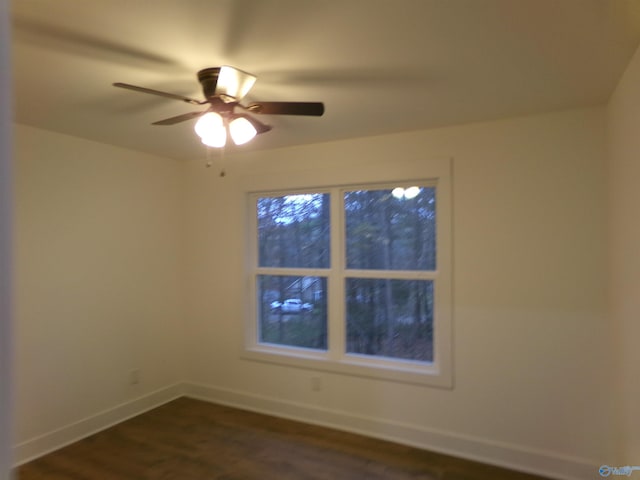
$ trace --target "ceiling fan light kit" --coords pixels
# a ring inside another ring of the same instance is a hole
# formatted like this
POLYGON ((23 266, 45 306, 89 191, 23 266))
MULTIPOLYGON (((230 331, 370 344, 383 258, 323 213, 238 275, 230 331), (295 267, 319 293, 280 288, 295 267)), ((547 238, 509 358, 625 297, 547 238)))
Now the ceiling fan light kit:
POLYGON ((195 127, 195 131, 205 145, 216 148, 225 147, 228 133, 235 145, 241 145, 249 142, 258 134, 270 131, 272 127, 261 122, 252 116, 245 113, 235 113, 236 107, 254 114, 267 115, 287 115, 320 116, 324 115, 324 104, 320 102, 256 102, 246 106, 239 103, 248 93, 256 81, 256 76, 230 66, 205 68, 197 73, 205 99, 202 101, 179 95, 123 83, 113 83, 114 86, 144 93, 182 101, 194 105, 210 105, 206 110, 199 112, 191 112, 155 122, 152 125, 171 125, 192 119, 198 118, 195 127))
POLYGON ((194 129, 196 133, 201 139, 203 144, 212 147, 220 148, 226 146, 227 134, 227 129, 235 145, 240 145, 245 144, 254 138, 258 131, 247 118, 240 116, 230 117, 228 125, 220 114, 213 112, 207 112, 199 118, 195 125, 194 129))

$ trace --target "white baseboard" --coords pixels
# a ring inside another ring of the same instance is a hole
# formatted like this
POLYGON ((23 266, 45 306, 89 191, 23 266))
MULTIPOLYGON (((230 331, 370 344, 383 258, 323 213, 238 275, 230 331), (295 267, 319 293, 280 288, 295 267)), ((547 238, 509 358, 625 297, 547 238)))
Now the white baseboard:
POLYGON ((184 384, 180 383, 153 392, 134 399, 71 424, 20 443, 13 447, 14 466, 18 466, 29 461, 58 449, 86 437, 180 397, 184 396, 184 384))
POLYGON ((598 466, 584 459, 560 455, 547 451, 512 445, 455 433, 427 428, 308 405, 221 388, 191 383, 185 383, 184 392, 188 397, 318 425, 324 426, 416 447, 524 472, 561 480, 582 480, 586 478, 594 478, 598 471, 598 466))
POLYGON ((583 459, 560 455, 552 452, 517 446, 465 435, 365 416, 238 391, 193 383, 180 383, 153 392, 58 429, 28 440, 14 446, 13 457, 17 466, 53 451, 180 397, 185 396, 253 411, 369 436, 459 457, 561 480, 581 480, 587 478, 594 478, 599 466, 583 459))

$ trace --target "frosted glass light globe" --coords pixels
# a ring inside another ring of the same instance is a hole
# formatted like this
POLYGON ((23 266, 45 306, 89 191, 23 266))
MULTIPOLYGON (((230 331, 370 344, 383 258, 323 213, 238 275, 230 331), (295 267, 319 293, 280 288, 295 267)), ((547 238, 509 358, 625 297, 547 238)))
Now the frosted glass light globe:
POLYGON ((202 138, 210 135, 211 131, 218 127, 223 127, 223 121, 222 117, 218 114, 214 112, 208 112, 200 117, 196 123, 194 127, 195 132, 202 138))
POLYGON ((218 148, 225 146, 226 142, 226 131, 222 117, 218 114, 214 112, 208 112, 200 117, 194 126, 194 130, 201 139, 202 143, 208 146, 218 148))
POLYGON ((246 143, 253 139, 257 133, 256 129, 246 118, 240 117, 235 119, 231 122, 229 126, 230 134, 233 140, 236 145, 241 145, 246 143))

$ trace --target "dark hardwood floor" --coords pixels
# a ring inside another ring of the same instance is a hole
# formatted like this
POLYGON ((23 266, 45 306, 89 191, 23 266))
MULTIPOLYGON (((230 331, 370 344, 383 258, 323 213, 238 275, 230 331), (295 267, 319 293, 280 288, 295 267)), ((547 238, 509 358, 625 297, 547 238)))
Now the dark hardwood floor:
POLYGON ((180 398, 17 468, 18 480, 63 479, 104 480, 144 480, 148 479, 205 480, 362 480, 543 480, 538 477, 472 462, 375 439, 222 406, 187 398, 180 398))

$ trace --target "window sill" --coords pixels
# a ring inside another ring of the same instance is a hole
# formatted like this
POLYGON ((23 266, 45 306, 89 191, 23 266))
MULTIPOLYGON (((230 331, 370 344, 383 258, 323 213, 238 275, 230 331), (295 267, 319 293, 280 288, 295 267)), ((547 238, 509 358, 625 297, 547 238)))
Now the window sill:
POLYGON ((436 363, 425 363, 406 361, 390 361, 378 358, 372 359, 366 356, 354 355, 345 355, 339 360, 329 358, 327 353, 301 349, 290 349, 266 346, 256 346, 242 350, 241 358, 246 360, 317 371, 321 371, 345 375, 402 383, 449 389, 453 388, 453 380, 451 374, 441 370, 436 363))

